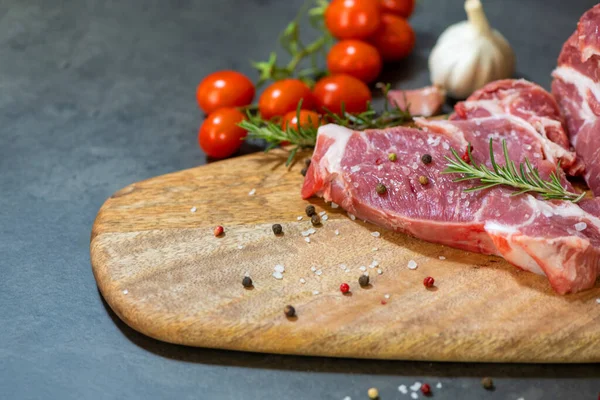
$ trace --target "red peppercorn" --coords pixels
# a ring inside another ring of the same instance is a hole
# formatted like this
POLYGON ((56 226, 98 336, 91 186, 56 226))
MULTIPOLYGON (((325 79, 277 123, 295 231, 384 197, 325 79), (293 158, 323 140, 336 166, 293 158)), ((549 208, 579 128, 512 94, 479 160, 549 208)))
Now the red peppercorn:
POLYGON ((217 226, 214 230, 214 236, 217 237, 223 234, 224 230, 225 229, 221 226, 217 226))
POLYGON ((427 276, 423 281, 423 283, 426 288, 430 288, 434 286, 435 281, 433 277, 427 276))
POLYGON ((348 293, 350 290, 350 288, 348 284, 346 283, 342 283, 340 286, 340 291, 344 294, 348 293))
MULTIPOLYGON (((469 150, 468 146, 465 150, 465 151, 461 158, 464 162, 469 163, 471 162, 471 160, 469 156, 469 150)), ((473 151, 473 147, 471 144, 470 149, 471 153, 473 151)))
POLYGON ((381 300, 381 304, 384 305, 388 304, 387 303, 387 301, 385 300, 381 300))
POLYGON ((431 388, 429 384, 425 383, 421 385, 421 392, 425 395, 430 395, 431 393, 431 388))

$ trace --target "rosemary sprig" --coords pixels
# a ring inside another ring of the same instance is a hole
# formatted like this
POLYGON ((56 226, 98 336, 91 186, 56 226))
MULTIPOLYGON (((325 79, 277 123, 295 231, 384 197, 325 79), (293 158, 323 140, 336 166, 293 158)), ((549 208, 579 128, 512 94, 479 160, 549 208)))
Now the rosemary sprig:
MULTIPOLYGON (((310 124, 305 127, 296 128, 289 125, 284 129, 281 125, 280 121, 276 119, 271 121, 264 120, 259 114, 255 114, 248 110, 247 115, 248 119, 237 125, 249 132, 247 138, 256 138, 265 140, 268 144, 266 152, 285 142, 294 146, 290 152, 287 165, 293 160, 298 150, 315 147, 318 129, 310 124)), ((377 112, 371 104, 367 104, 367 110, 361 113, 353 114, 344 111, 344 104, 340 115, 326 109, 320 120, 337 124, 353 130, 378 129, 402 125, 413 120, 408 108, 402 109, 395 105, 390 104, 387 95, 391 85, 377 84, 382 90, 384 97, 384 106, 382 112, 377 112)), ((300 113, 303 102, 299 102, 297 109, 297 120, 300 121, 300 113)))
MULTIPOLYGON (((576 193, 570 192, 562 186, 559 178, 554 170, 550 175, 549 180, 542 179, 537 168, 533 167, 526 157, 524 163, 520 163, 518 167, 509 157, 506 141, 502 139, 503 152, 505 165, 501 166, 496 163, 493 150, 493 140, 490 139, 489 149, 491 162, 493 170, 489 169, 485 164, 476 164, 471 154, 471 145, 466 146, 471 163, 466 163, 455 150, 451 149, 453 158, 446 156, 448 162, 447 167, 442 173, 447 174, 464 174, 461 178, 454 179, 454 182, 473 180, 478 180, 483 184, 463 191, 468 192, 478 191, 501 185, 510 186, 518 190, 510 195, 515 196, 525 193, 537 193, 545 200, 564 200, 578 203, 587 193, 576 193)), ((556 168, 560 168, 560 163, 556 168)))

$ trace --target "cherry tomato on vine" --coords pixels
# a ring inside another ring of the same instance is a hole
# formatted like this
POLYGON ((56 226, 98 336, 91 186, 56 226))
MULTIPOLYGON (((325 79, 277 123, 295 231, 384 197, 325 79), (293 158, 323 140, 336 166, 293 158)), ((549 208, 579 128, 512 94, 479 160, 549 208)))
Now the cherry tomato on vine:
POLYGON ((333 0, 328 6, 325 12, 325 23, 327 28, 332 35, 339 39, 365 39, 376 31, 380 23, 380 8, 377 0, 333 0))
MULTIPOLYGON (((309 127, 313 127, 317 128, 320 124, 320 116, 316 112, 307 110, 300 110, 300 127, 306 128, 309 127)), ((293 128, 298 129, 298 115, 297 111, 291 111, 283 116, 281 125, 283 129, 287 129, 288 126, 293 128)))
POLYGON ((375 47, 367 43, 356 40, 346 40, 336 43, 330 50, 327 57, 327 67, 332 74, 337 74, 344 73, 352 76, 366 83, 374 81, 380 73, 382 68, 382 59, 375 47))
POLYGON ((394 14, 407 19, 411 16, 414 10, 415 6, 415 0, 380 0, 380 3, 382 12, 394 14))
POLYGON ((341 112, 343 102, 345 111, 351 113, 359 113, 367 110, 367 103, 372 97, 369 89, 366 84, 354 77, 344 74, 340 74, 326 77, 318 81, 313 90, 316 102, 320 110, 325 108, 330 111, 339 115, 341 112))
POLYGON ((409 55, 413 50, 415 43, 415 34, 411 26, 404 18, 389 14, 383 14, 381 18, 381 24, 379 28, 367 41, 376 47, 384 61, 398 61, 409 55))
POLYGON ((205 113, 209 114, 220 108, 229 107, 240 107, 248 105, 252 102, 255 94, 255 88, 252 82, 244 75, 238 72, 232 71, 220 71, 211 74, 204 78, 197 88, 196 95, 199 106, 205 113))
POLYGON ((200 146, 208 156, 218 159, 228 157, 237 151, 241 146, 243 138, 247 135, 246 131, 237 125, 245 119, 245 114, 234 108, 221 108, 210 114, 201 125, 198 136, 198 141, 200 146))
POLYGON ((312 109, 314 103, 310 88, 303 82, 297 79, 285 79, 275 82, 265 89, 259 99, 259 110, 262 117, 267 120, 277 116, 282 116, 288 112, 296 110, 299 102, 302 100, 302 109, 312 109))

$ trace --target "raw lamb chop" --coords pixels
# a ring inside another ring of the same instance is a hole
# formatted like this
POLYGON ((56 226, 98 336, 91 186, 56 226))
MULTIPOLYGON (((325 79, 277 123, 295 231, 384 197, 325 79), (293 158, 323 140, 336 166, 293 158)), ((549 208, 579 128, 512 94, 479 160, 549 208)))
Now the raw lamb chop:
POLYGON ((600 195, 600 43, 600 3, 588 11, 581 17, 577 29, 564 45, 558 60, 558 67, 553 73, 554 80, 552 86, 552 92, 557 99, 566 119, 570 140, 576 151, 585 164, 584 178, 595 195, 600 195))
MULTIPOLYGON (((519 118, 490 116, 471 121, 438 121, 416 120, 423 130, 402 127, 357 132, 332 124, 320 127, 316 146, 302 191, 303 199, 316 195, 339 204, 350 213, 381 226, 429 241, 471 251, 501 256, 522 269, 545 275, 556 292, 563 294, 592 287, 598 274, 600 258, 600 220, 576 205, 565 201, 545 202, 530 195, 510 196, 513 190, 501 187, 470 193, 463 192, 474 184, 470 182, 452 183, 454 176, 441 174, 447 164, 443 156, 450 156, 450 148, 463 152, 469 142, 474 146, 472 154, 475 161, 489 163, 489 137, 505 138, 511 159, 518 163, 528 157, 545 177, 556 168, 557 157, 564 149, 549 140, 519 118), (426 165, 420 158, 425 154, 431 155, 433 161, 426 165), (380 182, 388 189, 380 195, 375 188, 380 182), (397 153, 397 162, 389 161, 387 155, 392 152, 397 153), (428 184, 419 183, 420 175, 428 178, 428 184)), ((501 160, 501 140, 494 142, 495 159, 501 160)))
POLYGON ((430 86, 424 88, 412 90, 392 90, 388 92, 388 99, 392 105, 394 104, 403 110, 408 109, 411 115, 415 115, 419 116, 428 117, 438 114, 442 108, 446 98, 446 92, 441 88, 434 86, 430 86))

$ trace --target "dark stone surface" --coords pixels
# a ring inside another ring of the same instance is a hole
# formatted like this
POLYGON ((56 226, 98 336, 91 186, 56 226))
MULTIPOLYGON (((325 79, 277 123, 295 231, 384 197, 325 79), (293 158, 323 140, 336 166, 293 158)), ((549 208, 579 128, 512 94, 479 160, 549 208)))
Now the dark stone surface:
MULTIPOLYGON (((128 0, 0 0, 0 398, 5 399, 249 399, 258 398, 281 399, 364 399, 368 387, 378 387, 383 399, 408 398, 398 393, 397 385, 423 381, 444 383, 441 390, 434 389, 436 399, 596 399, 600 389, 599 368, 594 365, 511 365, 422 363, 290 357, 187 348, 158 342, 136 333, 119 321, 99 296, 91 271, 88 246, 90 231, 97 210, 111 193, 132 182, 206 162, 196 145, 196 131, 202 119, 195 102, 195 86, 208 72, 229 67, 249 73, 248 59, 266 59, 278 33, 301 5, 302 0, 128 0), (481 376, 493 376, 498 390, 485 393, 480 386, 481 376)), ((547 86, 560 48, 573 29, 580 14, 596 2, 583 0, 486 0, 490 21, 506 35, 517 52, 519 74, 547 86)), ((386 74, 398 80, 395 85, 408 88, 427 84, 426 56, 445 26, 464 18, 461 0, 421 0, 412 22, 418 33, 418 48, 411 58, 386 74)))

